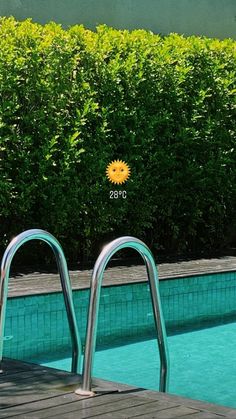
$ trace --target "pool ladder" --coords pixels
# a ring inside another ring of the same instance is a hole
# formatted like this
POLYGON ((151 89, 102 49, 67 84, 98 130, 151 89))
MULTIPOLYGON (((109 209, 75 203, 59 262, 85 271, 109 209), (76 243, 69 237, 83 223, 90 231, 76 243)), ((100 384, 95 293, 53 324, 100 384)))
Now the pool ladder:
POLYGON ((162 311, 158 283, 158 276, 155 262, 151 252, 147 246, 140 240, 130 236, 126 236, 117 239, 108 244, 101 252, 95 264, 91 281, 90 298, 86 337, 84 360, 83 369, 82 387, 76 390, 76 394, 89 395, 91 396, 95 394, 91 391, 92 383, 92 372, 96 341, 99 305, 101 288, 104 272, 107 265, 112 256, 118 251, 125 248, 131 248, 136 250, 142 257, 145 263, 150 287, 153 312, 155 323, 160 360, 160 367, 159 390, 165 393, 168 389, 169 367, 169 358, 166 333, 164 318, 162 311))
MULTIPOLYGON (((104 272, 109 261, 114 254, 118 251, 125 248, 131 248, 137 250, 145 261, 151 294, 152 305, 160 357, 160 369, 159 390, 165 393, 168 389, 169 367, 169 359, 165 324, 162 311, 158 283, 158 277, 155 262, 151 252, 147 246, 141 241, 133 237, 126 236, 117 239, 108 244, 101 252, 95 264, 91 281, 90 298, 86 337, 84 361, 83 368, 82 387, 75 391, 78 394, 95 394, 91 391, 92 381, 92 371, 96 342, 98 315, 101 288, 104 272)), ((69 326, 72 344, 72 359, 71 372, 79 373, 82 350, 81 341, 78 331, 70 281, 66 260, 61 246, 54 236, 44 230, 36 229, 32 229, 23 232, 14 238, 8 246, 3 256, 1 267, 0 290, 0 363, 2 362, 3 350, 3 344, 9 276, 10 270, 12 260, 18 249, 25 243, 31 240, 41 240, 47 243, 52 249, 55 255, 60 277, 69 326)))
POLYGON ((66 260, 61 246, 54 236, 44 230, 36 229, 32 229, 23 232, 13 239, 8 246, 3 256, 1 267, 0 292, 0 363, 2 362, 3 350, 4 327, 5 325, 6 307, 8 291, 8 286, 10 269, 12 260, 18 249, 25 243, 31 240, 41 240, 47 243, 52 249, 55 255, 60 277, 64 299, 68 320, 72 344, 72 359, 71 372, 79 373, 82 350, 80 337, 78 331, 72 295, 70 280, 66 260))

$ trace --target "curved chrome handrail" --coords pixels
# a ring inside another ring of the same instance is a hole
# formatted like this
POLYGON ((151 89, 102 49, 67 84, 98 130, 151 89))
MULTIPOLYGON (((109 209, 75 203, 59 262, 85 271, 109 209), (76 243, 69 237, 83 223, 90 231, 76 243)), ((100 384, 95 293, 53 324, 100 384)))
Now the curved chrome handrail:
POLYGON ((13 239, 8 246, 3 256, 1 266, 0 293, 0 362, 2 361, 3 351, 3 342, 5 322, 6 308, 8 289, 9 276, 12 259, 19 248, 25 243, 31 240, 38 239, 47 243, 52 249, 56 258, 58 269, 59 271, 62 288, 67 314, 71 337, 72 343, 72 362, 71 371, 75 373, 79 373, 80 365, 80 360, 82 352, 81 340, 78 331, 74 307, 71 287, 67 263, 61 245, 53 235, 41 229, 31 229, 23 232, 14 238, 13 239))
POLYGON ((154 259, 150 250, 142 241, 133 237, 127 236, 116 239, 108 244, 102 251, 97 260, 94 267, 91 283, 89 311, 88 316, 86 338, 83 372, 82 388, 75 391, 79 394, 91 393, 92 378, 91 379, 96 341, 98 314, 101 287, 104 271, 111 257, 118 251, 124 248, 132 248, 138 251, 142 257, 145 263, 147 271, 151 293, 153 311, 157 335, 161 367, 160 370, 160 377, 159 388, 161 392, 166 392, 168 388, 169 368, 169 358, 164 318, 162 312, 161 304, 158 286, 158 280, 157 271, 154 259))

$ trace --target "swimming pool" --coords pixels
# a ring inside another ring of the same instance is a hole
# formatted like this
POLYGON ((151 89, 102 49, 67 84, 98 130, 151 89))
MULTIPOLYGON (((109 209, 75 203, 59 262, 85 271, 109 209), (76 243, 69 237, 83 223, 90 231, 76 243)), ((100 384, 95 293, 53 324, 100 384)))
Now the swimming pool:
MULTIPOLYGON (((170 279, 159 282, 164 315, 167 327, 171 358, 171 392, 235 407, 236 395, 232 393, 236 376, 234 351, 236 347, 234 338, 236 317, 236 272, 221 273, 170 279), (195 383, 195 389, 189 382, 195 383)), ((157 389, 158 375, 156 361, 158 357, 156 342, 152 340, 154 328, 149 287, 146 282, 142 283, 108 287, 102 288, 98 327, 98 351, 96 355, 94 375, 102 378, 134 384, 144 387, 157 389), (126 364, 120 369, 122 358, 131 367, 128 371, 126 364), (146 374, 149 367, 153 374, 146 374), (143 359, 148 352, 148 360, 143 359), (137 360, 137 353, 141 358, 137 360), (111 363, 111 368, 106 370, 111 363)), ((4 345, 4 355, 13 358, 42 362, 55 361, 67 358, 70 345, 70 338, 62 293, 53 293, 34 296, 11 298, 7 301, 6 330, 7 339, 4 345)), ((89 292, 87 289, 73 292, 79 329, 84 341, 89 292)), ((60 363, 59 369, 65 366, 60 363)))

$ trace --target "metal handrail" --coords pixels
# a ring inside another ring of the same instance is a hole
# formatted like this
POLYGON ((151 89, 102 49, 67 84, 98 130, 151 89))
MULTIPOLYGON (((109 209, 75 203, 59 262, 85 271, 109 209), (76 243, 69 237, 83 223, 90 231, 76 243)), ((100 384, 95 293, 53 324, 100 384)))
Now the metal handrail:
POLYGON ((155 323, 157 334, 157 339, 159 348, 160 364, 160 372, 159 391, 166 392, 168 388, 169 368, 169 358, 166 333, 165 324, 161 306, 160 294, 159 294, 157 270, 155 262, 151 252, 147 246, 141 241, 133 237, 126 236, 117 239, 108 244, 102 251, 97 260, 94 267, 91 283, 89 310, 88 316, 86 338, 83 371, 82 388, 75 391, 79 394, 91 393, 92 377, 91 379, 96 342, 97 327, 101 285, 105 269, 111 257, 118 251, 124 248, 132 248, 138 251, 142 257, 145 263, 147 271, 151 293, 152 304, 155 323))
POLYGON ((75 373, 79 373, 82 350, 80 336, 78 331, 73 300, 70 279, 66 260, 61 245, 54 236, 44 230, 36 229, 31 229, 21 233, 12 240, 5 251, 2 259, 1 268, 0 291, 0 363, 2 362, 3 350, 3 343, 7 300, 9 276, 12 259, 19 248, 25 243, 31 240, 39 239, 47 243, 52 249, 56 258, 57 265, 58 267, 67 314, 71 337, 72 345, 72 362, 71 371, 75 373))

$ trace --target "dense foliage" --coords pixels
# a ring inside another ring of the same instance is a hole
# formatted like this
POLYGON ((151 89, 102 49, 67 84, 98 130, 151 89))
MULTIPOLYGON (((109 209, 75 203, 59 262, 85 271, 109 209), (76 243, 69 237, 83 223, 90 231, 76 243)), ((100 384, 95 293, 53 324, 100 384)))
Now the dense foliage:
POLYGON ((53 22, 43 27, 30 21, 18 22, 13 19, 1 18, 0 23, 0 240, 2 250, 12 236, 28 228, 38 227, 48 230, 57 237, 73 260, 98 250, 100 245, 109 239, 124 234, 135 235, 144 240, 155 250, 163 249, 169 252, 193 251, 223 247, 233 241, 236 234, 236 218, 235 81, 236 56, 235 41, 182 36, 175 34, 163 37, 141 30, 119 31, 103 26, 98 27, 95 33, 78 26, 65 30, 53 22), (112 185, 105 176, 106 167, 114 159, 124 160, 131 168, 131 178, 124 185, 112 185), (109 190, 127 190, 127 198, 110 199, 109 190))

